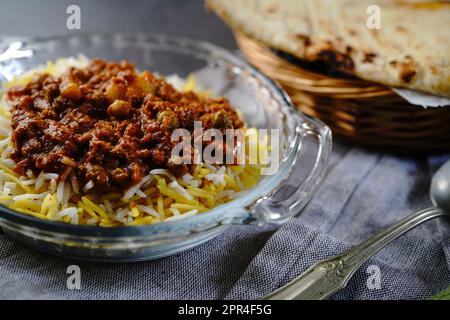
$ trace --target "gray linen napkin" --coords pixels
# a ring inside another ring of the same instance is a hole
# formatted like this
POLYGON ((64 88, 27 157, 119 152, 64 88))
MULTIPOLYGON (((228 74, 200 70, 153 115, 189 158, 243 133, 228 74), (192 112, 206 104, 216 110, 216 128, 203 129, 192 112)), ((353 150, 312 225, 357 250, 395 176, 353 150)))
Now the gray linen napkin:
MULTIPOLYGON (((319 191, 301 215, 280 228, 272 227, 234 226, 215 239, 189 251, 154 261, 129 264, 104 264, 86 263, 50 256, 23 246, 8 239, 4 234, 0 235, 0 298, 9 299, 23 298, 52 299, 249 299, 267 294, 291 280, 315 262, 341 252, 416 210, 427 207, 430 203, 427 195, 431 175, 448 157, 398 157, 339 145, 335 146, 328 174, 319 191), (77 264, 81 270, 81 290, 67 290, 67 266, 77 264)), ((346 289, 335 295, 333 299, 412 299, 427 298, 450 284, 450 224, 447 219, 430 221, 397 240, 364 264, 353 277, 346 289), (367 285, 374 267, 380 271, 379 286, 367 285)))

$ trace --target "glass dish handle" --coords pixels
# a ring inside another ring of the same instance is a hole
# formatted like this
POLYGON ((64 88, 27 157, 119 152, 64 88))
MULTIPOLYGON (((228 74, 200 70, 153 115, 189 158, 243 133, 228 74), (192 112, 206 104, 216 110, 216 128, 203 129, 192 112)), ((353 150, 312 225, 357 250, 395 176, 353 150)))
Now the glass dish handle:
POLYGON ((306 206, 321 184, 326 173, 329 160, 331 155, 332 145, 332 137, 331 130, 322 122, 304 115, 300 116, 296 114, 297 121, 296 130, 302 138, 296 148, 294 163, 286 177, 271 194, 260 199, 250 208, 252 219, 250 223, 259 225, 270 224, 280 224, 284 223, 297 214, 306 206), (294 180, 305 163, 301 159, 305 149, 304 144, 308 138, 312 138, 316 149, 313 158, 312 168, 305 178, 300 184, 294 180))

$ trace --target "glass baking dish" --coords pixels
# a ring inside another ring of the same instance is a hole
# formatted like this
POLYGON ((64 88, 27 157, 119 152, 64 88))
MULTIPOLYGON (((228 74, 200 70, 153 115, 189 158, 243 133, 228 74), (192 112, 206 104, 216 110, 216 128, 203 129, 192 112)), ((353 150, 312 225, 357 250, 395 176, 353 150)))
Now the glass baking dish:
POLYGON ((278 128, 280 132, 280 165, 276 174, 263 177, 260 182, 243 196, 207 212, 173 221, 168 221, 146 226, 108 228, 95 226, 81 226, 42 220, 13 211, 0 205, 0 226, 7 235, 28 245, 49 253, 86 260, 116 262, 148 260, 173 254, 196 246, 216 236, 233 224, 281 224, 300 213, 317 190, 326 172, 332 144, 331 131, 323 123, 297 112, 286 93, 277 85, 234 54, 205 42, 148 33, 127 34, 91 34, 17 41, 0 50, 0 79, 2 83, 23 72, 49 60, 83 54, 90 58, 96 57, 113 60, 127 59, 133 62, 141 70, 147 69, 165 75, 177 74, 182 77, 195 72, 199 86, 211 89, 214 95, 227 97, 236 108, 241 111, 248 126, 266 129, 278 128))

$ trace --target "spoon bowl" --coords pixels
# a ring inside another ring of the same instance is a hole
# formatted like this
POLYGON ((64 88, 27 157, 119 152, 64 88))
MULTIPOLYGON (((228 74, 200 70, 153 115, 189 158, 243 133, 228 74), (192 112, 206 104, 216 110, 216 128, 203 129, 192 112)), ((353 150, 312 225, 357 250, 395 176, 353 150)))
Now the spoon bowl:
POLYGON ((450 161, 448 161, 434 174, 431 184, 430 193, 430 197, 432 201, 435 206, 439 207, 448 213, 450 213, 450 161))

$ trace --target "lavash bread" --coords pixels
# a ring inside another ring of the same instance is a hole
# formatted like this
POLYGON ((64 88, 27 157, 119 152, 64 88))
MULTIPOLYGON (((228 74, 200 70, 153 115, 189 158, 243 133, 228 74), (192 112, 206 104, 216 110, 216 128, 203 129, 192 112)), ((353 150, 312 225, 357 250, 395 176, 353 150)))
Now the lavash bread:
POLYGON ((352 74, 358 77, 390 86, 404 87, 443 96, 450 97, 450 1, 425 1, 409 0, 405 1, 383 0, 206 0, 207 6, 214 11, 234 29, 264 43, 269 46, 286 52, 306 61, 323 61, 332 67, 352 74), (366 24, 369 16, 366 9, 372 5, 377 5, 381 10, 381 29, 369 29, 366 24))

